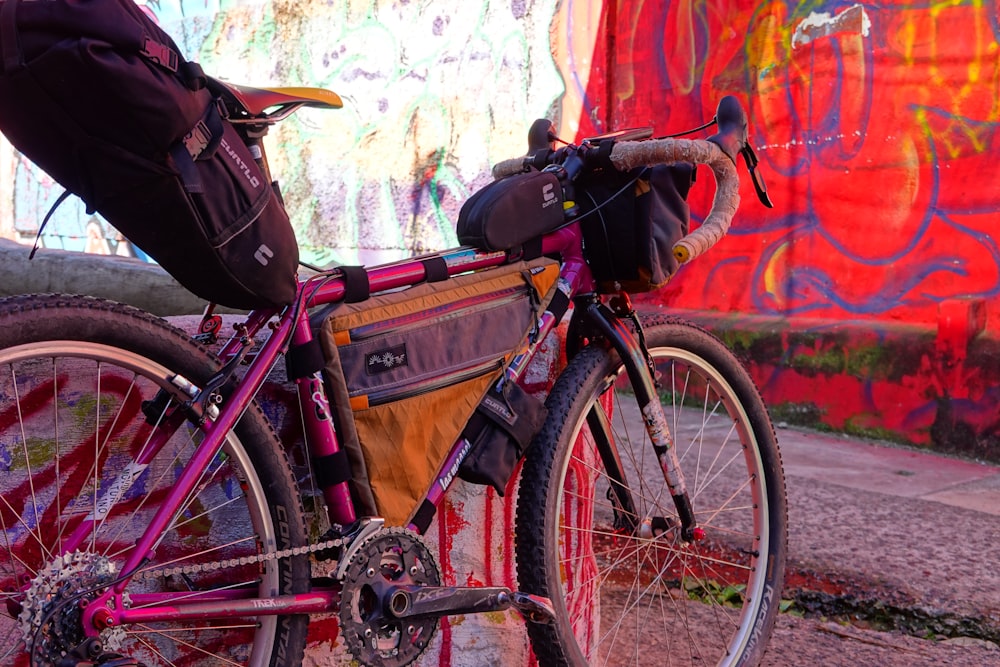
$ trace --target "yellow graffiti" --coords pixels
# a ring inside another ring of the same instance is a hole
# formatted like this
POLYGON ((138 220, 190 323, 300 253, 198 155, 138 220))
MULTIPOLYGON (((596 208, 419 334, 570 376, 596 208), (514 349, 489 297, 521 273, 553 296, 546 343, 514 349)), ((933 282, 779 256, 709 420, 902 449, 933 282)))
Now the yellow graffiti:
POLYGON ((779 309, 784 307, 786 303, 784 280, 785 268, 788 262, 787 256, 791 245, 786 242, 779 245, 772 255, 765 268, 763 278, 765 292, 774 299, 774 306, 779 309))

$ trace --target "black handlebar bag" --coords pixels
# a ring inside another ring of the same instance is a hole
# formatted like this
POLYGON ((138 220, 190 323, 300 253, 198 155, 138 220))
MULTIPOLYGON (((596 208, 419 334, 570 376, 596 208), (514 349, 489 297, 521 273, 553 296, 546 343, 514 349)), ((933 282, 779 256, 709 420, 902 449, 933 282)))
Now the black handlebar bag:
POLYGON ((86 204, 89 213, 96 210, 193 293, 216 303, 240 309, 285 305, 295 298, 298 252, 295 236, 274 185, 267 182, 236 126, 229 123, 200 66, 184 60, 174 42, 130 0, 0 0, 0 130, 15 147, 86 204))
POLYGON ((673 245, 689 232, 690 213, 687 197, 695 177, 694 166, 689 164, 657 165, 624 173, 609 169, 582 176, 577 182, 577 202, 580 206, 580 223, 584 238, 584 252, 600 291, 604 293, 616 293, 623 290, 630 293, 648 292, 663 287, 679 267, 673 252, 673 245))

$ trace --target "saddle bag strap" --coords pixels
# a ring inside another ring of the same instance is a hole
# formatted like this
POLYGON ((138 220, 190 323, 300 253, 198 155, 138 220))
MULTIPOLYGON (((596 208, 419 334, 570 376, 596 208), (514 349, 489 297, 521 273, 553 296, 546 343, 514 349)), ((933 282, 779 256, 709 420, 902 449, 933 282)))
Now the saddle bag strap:
POLYGON ((146 34, 143 41, 143 46, 139 53, 147 60, 177 75, 191 91, 196 91, 203 89, 207 86, 207 77, 199 64, 183 60, 180 54, 172 47, 146 34))
POLYGON ((172 159, 187 192, 200 194, 205 192, 204 185, 195 163, 199 159, 211 157, 219 147, 224 132, 224 128, 218 105, 213 103, 209 107, 204 115, 185 137, 172 146, 169 152, 172 159))

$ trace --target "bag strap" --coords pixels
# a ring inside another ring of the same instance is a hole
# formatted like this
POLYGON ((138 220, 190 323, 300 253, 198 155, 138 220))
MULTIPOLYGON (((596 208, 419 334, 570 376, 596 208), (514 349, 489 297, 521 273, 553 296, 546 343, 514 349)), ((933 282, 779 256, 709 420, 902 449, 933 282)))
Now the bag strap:
POLYGON ((181 61, 180 55, 172 48, 168 45, 156 40, 145 34, 142 49, 138 52, 149 61, 157 65, 174 73, 178 72, 181 61))
POLYGON ((16 22, 16 12, 18 0, 4 0, 0 6, 0 46, 2 46, 2 54, 5 74, 23 66, 23 59, 19 44, 16 22))
POLYGON ((522 278, 528 286, 529 294, 529 301, 532 314, 532 325, 529 334, 529 338, 532 345, 536 342, 540 332, 538 320, 540 314, 539 311, 542 304, 542 296, 535 284, 530 270, 526 269, 520 272, 522 278))
POLYGON ((146 60, 167 70, 177 75, 191 91, 203 90, 207 85, 208 79, 200 65, 194 62, 183 60, 178 52, 168 44, 162 42, 146 34, 144 38, 143 46, 139 52, 146 60))
POLYGON ((28 260, 32 260, 39 248, 43 231, 56 210, 72 193, 68 190, 64 190, 62 194, 57 199, 48 211, 38 229, 34 245, 29 254, 28 260))
POLYGON ((185 189, 189 193, 197 193, 201 194, 205 192, 204 184, 195 163, 199 159, 205 159, 211 157, 220 145, 224 131, 224 125, 217 104, 212 103, 204 115, 185 137, 171 147, 169 153, 179 173, 185 189))
MULTIPOLYGON (((139 52, 146 60, 178 76, 191 91, 203 90, 207 85, 208 79, 200 65, 183 59, 169 38, 165 41, 155 35, 151 35, 149 29, 143 28, 143 44, 139 52)), ((139 13, 144 22, 148 22, 144 14, 139 13)))

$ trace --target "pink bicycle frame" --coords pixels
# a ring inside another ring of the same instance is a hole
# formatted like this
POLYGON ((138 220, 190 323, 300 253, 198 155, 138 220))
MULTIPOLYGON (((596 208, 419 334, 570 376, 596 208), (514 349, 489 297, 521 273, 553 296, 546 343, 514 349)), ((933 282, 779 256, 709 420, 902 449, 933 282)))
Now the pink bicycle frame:
MULTIPOLYGON (((255 356, 238 385, 215 416, 204 416, 204 438, 127 559, 122 571, 130 575, 140 570, 155 552, 158 541, 222 447, 226 435, 234 427, 279 358, 291 348, 314 343, 306 309, 344 300, 346 289, 343 277, 334 272, 305 280, 300 286, 298 304, 280 313, 270 310, 254 311, 218 354, 224 364, 241 354, 259 332, 278 316, 266 341, 255 356)), ((128 582, 127 576, 88 605, 83 618, 87 634, 94 637, 107 627, 167 621, 205 620, 254 616, 330 612, 339 606, 339 586, 317 588, 306 594, 263 597, 247 589, 222 590, 208 593, 132 593, 130 606, 120 602, 128 582)), ((295 379, 308 449, 314 458, 333 456, 340 451, 321 375, 317 373, 295 379)), ((568 298, 594 291, 594 280, 582 254, 582 236, 578 224, 572 224, 543 237, 542 253, 562 258, 558 288, 568 298)), ((371 293, 413 285, 426 279, 426 270, 420 257, 367 270, 371 293)), ((508 261, 507 253, 458 248, 432 255, 445 261, 449 276, 501 265, 508 261)), ((418 508, 432 507, 431 518, 454 478, 454 471, 468 452, 468 443, 461 439, 453 445, 418 508)), ((345 481, 322 488, 331 524, 349 526, 358 519, 345 481)), ((520 378, 541 342, 557 323, 558 317, 548 310, 538 318, 538 335, 516 352, 506 374, 513 382, 520 378)), ((187 415, 178 409, 156 430, 134 463, 147 464, 187 415)), ((67 542, 69 552, 82 543, 100 520, 96 517, 84 521, 67 542)), ((411 529, 423 534, 430 518, 409 524, 411 529)))

